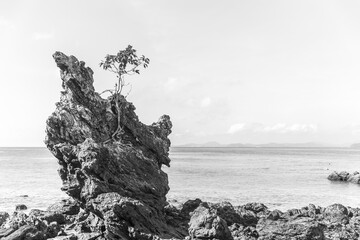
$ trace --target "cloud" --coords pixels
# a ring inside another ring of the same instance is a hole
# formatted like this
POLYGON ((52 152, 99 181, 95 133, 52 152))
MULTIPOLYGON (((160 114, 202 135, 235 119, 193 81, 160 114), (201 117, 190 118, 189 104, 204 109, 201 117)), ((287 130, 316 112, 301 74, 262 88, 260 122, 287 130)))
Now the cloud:
POLYGON ((169 77, 171 78, 167 78, 169 79, 165 82, 164 87, 167 92, 170 92, 176 89, 178 85, 178 80, 177 78, 169 77))
POLYGON ((15 25, 13 23, 6 19, 2 17, 0 17, 0 27, 11 30, 14 30, 15 29, 15 25))
POLYGON ((54 34, 53 33, 38 32, 36 33, 35 33, 32 35, 32 39, 37 40, 48 40, 53 38, 54 36, 54 34))
POLYGON ((319 131, 317 125, 313 124, 288 124, 280 123, 272 125, 266 125, 259 123, 238 123, 233 125, 228 129, 227 133, 232 134, 242 131, 262 132, 267 133, 265 132, 278 133, 305 133, 315 132, 319 131))
POLYGON ((210 97, 206 97, 202 99, 200 103, 200 106, 203 107, 208 107, 212 102, 212 101, 210 97))
POLYGON ((237 123, 239 124, 235 124, 231 126, 230 127, 228 131, 228 133, 232 134, 243 130, 245 129, 245 123, 237 123))

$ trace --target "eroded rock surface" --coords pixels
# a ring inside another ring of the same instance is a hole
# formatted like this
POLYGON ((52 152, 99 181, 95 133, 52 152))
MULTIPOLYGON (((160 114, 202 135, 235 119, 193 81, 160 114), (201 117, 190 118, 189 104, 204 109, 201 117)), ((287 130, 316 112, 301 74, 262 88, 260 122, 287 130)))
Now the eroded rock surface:
POLYGON ((333 171, 328 177, 329 180, 332 181, 338 181, 349 182, 353 183, 360 184, 360 173, 356 171, 353 173, 352 174, 345 171, 340 171, 342 172, 333 171))
POLYGON ((360 239, 360 208, 346 207, 340 204, 334 204, 324 208, 312 204, 299 209, 291 209, 285 212, 277 210, 270 211, 264 204, 254 203, 234 207, 228 202, 224 202, 215 204, 202 201, 198 199, 188 201, 183 204, 174 205, 168 204, 164 209, 165 222, 160 222, 158 216, 149 216, 154 213, 137 201, 130 202, 123 199, 115 193, 105 193, 96 199, 102 203, 97 205, 99 212, 105 212, 105 215, 98 215, 86 209, 75 208, 79 211, 69 211, 69 205, 75 206, 77 202, 62 201, 53 205, 54 211, 32 209, 28 215, 22 212, 15 212, 8 220, 8 228, 0 228, 0 239, 12 239, 41 240, 45 239, 64 240, 84 240, 95 239, 99 240, 112 239, 153 239, 159 240, 163 239, 210 240, 286 240, 290 239, 299 240, 337 240, 341 239, 352 240, 360 239), (147 232, 144 228, 149 220, 156 226, 164 226, 157 234, 147 232), (125 221, 132 221, 132 225, 129 229, 125 221), (113 194, 114 196, 106 198, 106 194, 113 194), (107 201, 114 198, 114 202, 107 201))
MULTIPOLYGON (((149 126, 140 122, 135 112, 135 107, 121 96, 102 99, 93 86, 93 71, 75 58, 56 51, 53 56, 57 65, 60 69, 63 90, 55 111, 48 119, 46 131, 47 135, 45 143, 57 159, 59 164, 59 174, 63 182, 63 190, 72 198, 53 204, 45 210, 33 209, 27 214, 22 211, 16 212, 10 217, 7 213, 0 213, 0 239, 13 240, 17 239, 36 240, 50 239, 57 240, 113 240, 117 239, 152 240, 170 239, 203 240, 264 240, 291 239, 298 240, 319 239, 360 239, 360 209, 347 207, 340 204, 334 204, 325 208, 311 204, 300 209, 291 209, 285 212, 277 210, 270 211, 263 203, 250 203, 240 206, 232 206, 230 202, 214 203, 202 202, 199 198, 182 203, 166 201, 166 195, 169 190, 167 175, 161 169, 162 165, 169 166, 170 160, 168 154, 170 143, 168 136, 171 132, 172 125, 169 117, 165 115, 157 122, 149 126), (120 125, 124 132, 114 138, 112 136, 118 126, 116 105, 121 107, 120 125)), ((329 179, 342 181, 356 178, 360 174, 334 173, 329 179)))
POLYGON ((169 190, 167 175, 160 169, 163 164, 169 166, 170 160, 168 156, 170 141, 167 137, 171 132, 172 124, 168 115, 161 116, 159 121, 149 126, 140 122, 135 112, 135 107, 122 96, 103 99, 95 90, 93 86, 93 71, 82 62, 77 60, 74 56, 67 56, 59 51, 52 56, 60 70, 63 89, 60 100, 56 105, 56 111, 47 119, 46 138, 45 144, 58 160, 60 166, 59 174, 63 182, 63 190, 70 196, 77 200, 83 208, 104 220, 106 231, 105 235, 110 239, 125 239, 139 235, 148 235, 155 234, 166 237, 171 236, 172 230, 166 225, 163 211, 166 204, 166 195, 169 190), (123 132, 115 138, 111 137, 118 126, 119 123, 123 132), (117 105, 121 108, 120 122, 118 123, 117 105), (118 98, 118 104, 114 103, 118 98))

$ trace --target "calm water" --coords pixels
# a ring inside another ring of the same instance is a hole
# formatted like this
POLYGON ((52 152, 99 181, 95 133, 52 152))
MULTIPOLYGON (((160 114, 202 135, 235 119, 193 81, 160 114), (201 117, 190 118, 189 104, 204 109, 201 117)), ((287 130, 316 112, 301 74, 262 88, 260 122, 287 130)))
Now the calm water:
MULTIPOLYGON (((169 175, 171 189, 167 198, 183 201, 196 198, 215 202, 226 200, 238 205, 256 201, 264 203, 270 207, 283 210, 291 208, 304 206, 310 203, 326 206, 336 202, 355 207, 360 207, 360 186, 355 184, 339 183, 332 183, 325 178, 332 170, 344 170, 351 171, 360 170, 360 150, 343 148, 312 149, 306 148, 173 148, 170 155, 172 160, 170 168, 163 167, 169 175)), ((61 182, 57 172, 57 161, 46 148, 0 148, 0 211, 13 212, 15 204, 24 203, 30 208, 38 208, 43 209, 54 202, 67 196, 60 191, 61 182), (25 198, 19 195, 29 195, 25 198)))
POLYGON ((171 188, 168 197, 182 200, 191 199, 198 197, 204 200, 213 201, 227 200, 236 205, 240 205, 250 202, 261 202, 272 208, 276 208, 282 210, 301 207, 311 203, 323 206, 327 206, 333 203, 341 203, 347 206, 360 207, 360 185, 345 183, 334 183, 327 180, 327 176, 334 170, 344 170, 352 172, 360 169, 360 150, 345 148, 319 148, 315 149, 309 148, 173 148, 171 154, 171 168, 165 169, 168 174, 171 188))

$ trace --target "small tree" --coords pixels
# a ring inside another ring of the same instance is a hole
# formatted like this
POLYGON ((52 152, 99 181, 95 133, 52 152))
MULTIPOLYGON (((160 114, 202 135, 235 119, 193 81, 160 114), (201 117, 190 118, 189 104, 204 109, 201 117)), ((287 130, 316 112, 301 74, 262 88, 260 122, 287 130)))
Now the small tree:
MULTIPOLYGON (((119 100, 122 95, 123 88, 130 83, 126 83, 124 76, 127 75, 139 74, 140 72, 139 68, 142 67, 147 68, 150 60, 143 55, 140 57, 137 56, 136 51, 131 45, 127 45, 129 46, 124 50, 120 50, 116 55, 107 55, 104 61, 101 61, 100 65, 104 70, 108 70, 116 74, 117 80, 115 84, 114 90, 107 90, 103 92, 110 92, 112 95, 112 99, 115 103, 117 114, 117 128, 111 137, 114 141, 118 135, 121 135, 123 130, 120 124, 121 114, 121 108, 119 105, 119 100)), ((129 92, 123 97, 125 98, 128 96, 129 92)))

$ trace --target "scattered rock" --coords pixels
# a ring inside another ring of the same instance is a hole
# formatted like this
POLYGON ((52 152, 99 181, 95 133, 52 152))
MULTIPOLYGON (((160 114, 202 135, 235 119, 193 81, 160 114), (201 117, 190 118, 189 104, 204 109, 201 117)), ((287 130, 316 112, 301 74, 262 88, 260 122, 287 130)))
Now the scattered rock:
POLYGON ((6 237, 13 233, 15 230, 14 228, 0 228, 0 239, 3 239, 3 237, 6 237))
POLYGON ((60 202, 55 203, 47 208, 47 211, 61 213, 61 214, 70 215, 75 215, 79 213, 80 209, 80 207, 77 201, 75 201, 69 198, 70 199, 65 199, 60 201, 60 202))
MULTIPOLYGON (((21 211, 27 209, 25 205, 18 205, 14 214, 10 217, 5 213, 0 213, 0 224, 8 226, 0 228, 0 240, 41 240, 45 239, 62 240, 113 240, 117 239, 132 240, 157 240, 168 239, 177 240, 181 239, 192 240, 206 239, 219 240, 288 240, 359 239, 360 227, 360 209, 347 207, 340 204, 334 204, 324 208, 311 204, 299 209, 291 209, 285 212, 277 210, 270 211, 263 203, 251 203, 241 206, 232 206, 229 202, 215 203, 202 202, 200 199, 190 200, 182 204, 175 201, 167 202, 166 195, 169 190, 167 174, 162 171, 162 165, 170 166, 168 154, 170 143, 168 136, 171 132, 172 125, 169 116, 163 115, 158 122, 151 125, 142 124, 135 113, 135 107, 122 96, 103 98, 93 89, 93 71, 75 57, 56 52, 53 57, 60 70, 64 90, 54 113, 48 118, 45 144, 58 160, 60 177, 64 183, 62 188, 71 198, 52 204, 46 211, 34 209, 27 215, 21 211), (118 125, 116 104, 121 107, 120 125, 123 133, 114 138, 112 134, 118 125)), ((334 172, 328 178, 335 181, 346 181, 359 183, 360 173, 334 172)))
POLYGON ((46 239, 45 237, 40 235, 35 227, 30 225, 24 225, 9 235, 1 239, 4 240, 24 240, 22 239, 36 240, 34 239, 41 240, 46 239))
POLYGON ((323 214, 324 218, 324 220, 329 222, 330 223, 338 223, 347 224, 349 221, 349 213, 346 207, 340 204, 335 204, 328 206, 325 210, 323 214))
POLYGON ((259 239, 300 239, 325 240, 324 232, 325 226, 314 220, 309 218, 283 219, 272 220, 271 218, 261 218, 257 224, 256 229, 259 235, 259 239))
POLYGON ((47 221, 45 222, 49 223, 55 222, 59 224, 64 224, 66 221, 65 215, 62 213, 50 211, 45 211, 36 209, 32 209, 29 214, 28 221, 33 221, 36 219, 38 219, 42 221, 47 221))
POLYGON ((192 239, 210 239, 229 240, 233 239, 233 238, 225 220, 223 219, 205 203, 203 203, 191 213, 191 218, 189 224, 189 234, 192 239))
POLYGON ((351 174, 345 171, 339 172, 333 171, 328 177, 329 180, 332 181, 340 181, 349 182, 353 183, 360 184, 360 173, 356 171, 355 172, 351 174))
MULTIPOLYGON (((93 86, 93 71, 82 62, 77 60, 74 56, 68 56, 57 51, 53 56, 56 63, 60 70, 63 89, 61 98, 54 113, 48 118, 46 131, 47 135, 45 142, 48 148, 58 160, 60 165, 59 174, 63 182, 63 190, 70 196, 77 201, 89 211, 104 219, 105 226, 109 239, 137 234, 150 233, 155 235, 162 234, 166 237, 171 230, 165 223, 165 218, 163 211, 166 204, 166 194, 169 190, 167 174, 160 169, 163 164, 169 166, 170 160, 168 156, 170 141, 167 137, 171 132, 172 125, 169 116, 165 115, 160 117, 159 121, 148 126, 139 121, 133 104, 126 101, 125 97, 118 95, 115 99, 112 95, 107 99, 102 99, 93 86), (122 134, 117 138, 112 137, 119 124, 122 128, 122 134), (117 109, 117 104, 121 110, 120 122, 118 124, 117 109), (135 233, 129 233, 131 227, 135 229, 135 233), (121 219, 120 224, 117 218, 121 219)), ((174 232, 174 237, 183 237, 174 232)))
POLYGON ((23 212, 19 212, 15 211, 12 216, 11 216, 9 221, 8 224, 11 227, 9 228, 17 229, 25 225, 27 225, 27 220, 28 216, 24 213, 23 212))
POLYGON ((6 212, 0 212, 0 226, 4 223, 5 223, 8 218, 9 218, 9 214, 6 212))
POLYGON ((18 211, 27 210, 27 206, 23 204, 20 204, 16 205, 16 206, 15 210, 18 211))

